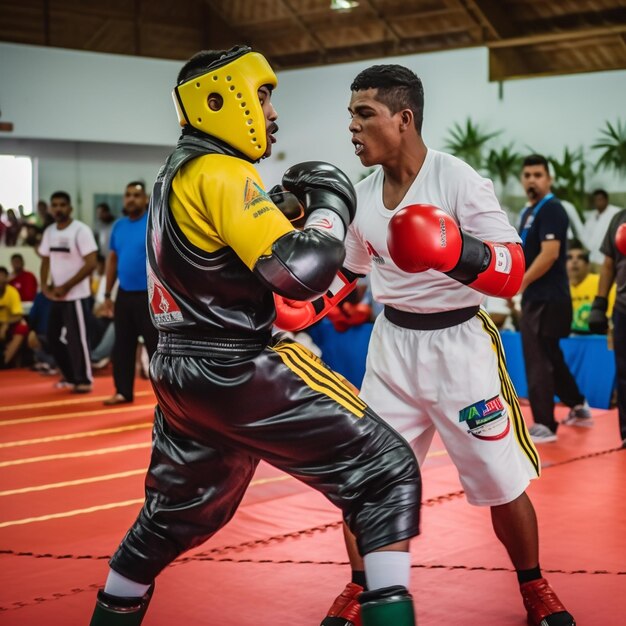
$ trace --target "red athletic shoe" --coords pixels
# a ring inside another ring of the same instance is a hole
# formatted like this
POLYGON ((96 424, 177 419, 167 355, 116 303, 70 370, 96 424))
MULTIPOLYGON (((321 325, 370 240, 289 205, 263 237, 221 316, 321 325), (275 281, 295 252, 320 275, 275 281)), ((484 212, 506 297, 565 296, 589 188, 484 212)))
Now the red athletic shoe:
POLYGON ((321 626, 362 626, 360 606, 357 599, 358 595, 363 592, 363 587, 354 583, 348 583, 344 590, 335 600, 328 612, 328 614, 321 623, 321 626))
POLYGON ((573 617, 565 608, 545 578, 540 578, 520 585, 520 590, 523 598, 523 602, 528 614, 528 623, 532 626, 575 626, 575 621, 573 617))

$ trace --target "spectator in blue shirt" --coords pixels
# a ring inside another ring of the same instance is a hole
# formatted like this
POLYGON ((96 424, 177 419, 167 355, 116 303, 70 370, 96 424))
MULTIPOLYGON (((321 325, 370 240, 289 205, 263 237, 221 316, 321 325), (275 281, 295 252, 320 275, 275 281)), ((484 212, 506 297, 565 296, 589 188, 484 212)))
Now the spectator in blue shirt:
POLYGON ((124 217, 115 222, 111 234, 106 269, 105 308, 109 308, 114 318, 115 340, 112 357, 115 394, 103 402, 108 405, 132 402, 135 373, 135 364, 138 339, 142 337, 150 359, 156 348, 158 336, 149 314, 146 263, 147 198, 144 183, 135 180, 127 185, 124 197, 124 217), (120 282, 114 308, 111 298, 111 292, 116 279, 120 282))

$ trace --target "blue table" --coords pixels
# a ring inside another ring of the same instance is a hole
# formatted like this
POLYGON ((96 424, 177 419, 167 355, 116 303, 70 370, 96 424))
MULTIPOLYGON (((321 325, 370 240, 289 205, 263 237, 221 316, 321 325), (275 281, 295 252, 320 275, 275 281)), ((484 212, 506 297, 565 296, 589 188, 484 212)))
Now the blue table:
MULTIPOLYGON (((567 362, 582 392, 592 407, 608 409, 615 381, 615 364, 613 352, 608 350, 606 336, 572 336, 560 341, 567 362)), ((309 330, 314 342, 321 348, 323 360, 332 368, 344 376, 357 387, 361 385, 365 370, 365 361, 369 339, 373 324, 366 324, 351 328, 343 333, 337 332, 328 320, 323 319, 309 330)), ((519 396, 526 397, 528 393, 520 333, 505 330, 501 335, 507 361, 507 366, 510 376, 519 396)))

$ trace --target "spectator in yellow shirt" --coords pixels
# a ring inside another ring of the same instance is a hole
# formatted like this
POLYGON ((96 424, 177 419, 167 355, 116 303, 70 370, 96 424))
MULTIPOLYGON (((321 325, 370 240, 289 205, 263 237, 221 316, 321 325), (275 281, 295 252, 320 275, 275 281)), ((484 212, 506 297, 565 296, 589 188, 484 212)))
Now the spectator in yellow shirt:
POLYGON ((10 366, 14 360, 28 332, 28 328, 23 319, 23 309, 18 290, 9 284, 9 273, 7 267, 0 267, 0 368, 5 368, 10 366))
MULTIPOLYGON (((598 274, 590 272, 590 258, 589 251, 585 249, 579 240, 573 239, 569 241, 566 264, 572 302, 573 314, 571 330, 572 334, 590 334, 588 319, 593 301, 598 292, 599 278, 598 274)), ((615 287, 609 295, 609 317, 610 317, 615 297, 615 287)))

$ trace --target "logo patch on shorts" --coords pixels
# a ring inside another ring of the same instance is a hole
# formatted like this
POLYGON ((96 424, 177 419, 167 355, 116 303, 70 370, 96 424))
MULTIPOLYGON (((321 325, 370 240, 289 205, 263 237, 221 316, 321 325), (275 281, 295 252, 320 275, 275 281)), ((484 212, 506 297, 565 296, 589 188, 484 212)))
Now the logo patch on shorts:
POLYGON ((499 395, 487 400, 482 400, 462 409, 459 413, 459 422, 465 422, 468 428, 468 433, 479 439, 487 441, 498 440, 504 438, 508 433, 510 429, 510 422, 508 413, 499 395))

